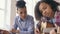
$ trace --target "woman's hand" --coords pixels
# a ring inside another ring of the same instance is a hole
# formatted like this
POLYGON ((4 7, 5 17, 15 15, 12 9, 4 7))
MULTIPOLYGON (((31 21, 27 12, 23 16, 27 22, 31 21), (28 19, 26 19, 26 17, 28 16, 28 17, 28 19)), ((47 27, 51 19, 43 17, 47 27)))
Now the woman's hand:
POLYGON ((40 32, 38 28, 35 29, 35 34, 40 34, 40 32))

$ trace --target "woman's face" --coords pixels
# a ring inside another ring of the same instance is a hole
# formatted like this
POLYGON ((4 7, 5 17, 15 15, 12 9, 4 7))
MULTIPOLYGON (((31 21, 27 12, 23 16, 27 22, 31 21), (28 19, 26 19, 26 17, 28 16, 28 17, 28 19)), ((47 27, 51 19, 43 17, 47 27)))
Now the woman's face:
POLYGON ((39 5, 39 9, 43 16, 51 18, 54 16, 54 13, 52 9, 49 4, 48 4, 44 2, 43 2, 39 5))
POLYGON ((18 13, 20 17, 20 18, 24 20, 26 18, 27 14, 26 7, 22 7, 24 8, 18 8, 18 13))

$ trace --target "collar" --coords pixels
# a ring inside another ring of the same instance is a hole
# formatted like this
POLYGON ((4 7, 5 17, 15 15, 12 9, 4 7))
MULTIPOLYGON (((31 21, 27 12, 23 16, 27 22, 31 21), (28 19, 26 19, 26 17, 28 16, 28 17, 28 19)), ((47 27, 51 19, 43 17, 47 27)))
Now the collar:
POLYGON ((19 15, 18 17, 19 22, 20 21, 26 21, 27 19, 27 15, 26 18, 23 20, 21 19, 19 15))

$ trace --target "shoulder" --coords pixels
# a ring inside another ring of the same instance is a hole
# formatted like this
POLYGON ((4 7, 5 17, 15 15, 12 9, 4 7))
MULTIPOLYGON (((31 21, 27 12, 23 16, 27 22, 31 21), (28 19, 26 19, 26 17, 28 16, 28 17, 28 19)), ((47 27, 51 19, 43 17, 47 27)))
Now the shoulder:
POLYGON ((29 15, 27 15, 28 20, 29 19, 33 19, 33 16, 29 15))
POLYGON ((15 20, 19 19, 19 16, 15 16, 14 20, 15 18, 15 20))

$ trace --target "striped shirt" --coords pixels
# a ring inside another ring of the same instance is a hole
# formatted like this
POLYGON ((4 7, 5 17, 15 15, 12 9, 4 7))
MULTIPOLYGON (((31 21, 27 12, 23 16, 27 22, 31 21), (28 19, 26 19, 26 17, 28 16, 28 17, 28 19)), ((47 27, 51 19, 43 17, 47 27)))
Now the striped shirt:
POLYGON ((26 20, 23 20, 18 16, 15 17, 14 25, 14 29, 15 29, 19 28, 20 32, 20 34, 34 34, 34 21, 32 16, 28 15, 27 16, 25 19, 26 20))

